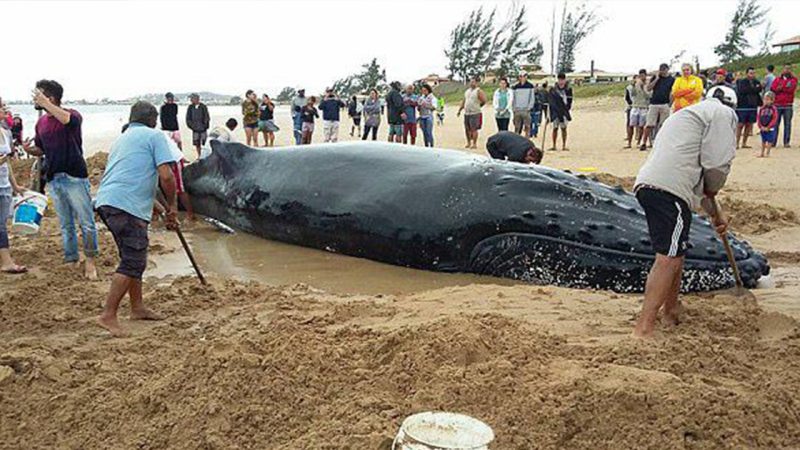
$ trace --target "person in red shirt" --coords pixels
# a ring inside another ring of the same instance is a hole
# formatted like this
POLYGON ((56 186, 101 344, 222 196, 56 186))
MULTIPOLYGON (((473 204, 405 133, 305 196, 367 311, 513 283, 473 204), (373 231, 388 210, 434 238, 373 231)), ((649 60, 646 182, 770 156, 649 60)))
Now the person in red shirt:
MULTIPOLYGON (((792 65, 788 64, 784 66, 781 75, 774 80, 770 89, 775 93, 775 105, 778 111, 778 122, 775 127, 777 131, 782 121, 784 126, 783 135, 783 143, 785 148, 790 148, 791 128, 791 124, 793 113, 793 105, 798 79, 792 74, 792 65)), ((773 145, 777 145, 777 132, 774 140, 773 145)))

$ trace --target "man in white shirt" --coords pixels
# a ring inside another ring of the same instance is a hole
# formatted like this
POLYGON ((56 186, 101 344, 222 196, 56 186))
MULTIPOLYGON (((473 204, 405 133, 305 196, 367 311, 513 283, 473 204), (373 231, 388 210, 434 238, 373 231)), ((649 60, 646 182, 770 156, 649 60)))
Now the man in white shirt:
POLYGON ((737 117, 734 110, 737 102, 735 91, 727 87, 714 87, 708 93, 705 101, 684 108, 672 115, 664 122, 652 152, 640 170, 635 185, 636 196, 646 215, 651 239, 656 255, 654 264, 647 279, 644 302, 641 314, 634 330, 634 337, 645 338, 652 336, 658 312, 663 305, 665 323, 677 324, 678 319, 678 299, 683 271, 684 255, 687 248, 693 208, 699 205, 710 215, 719 234, 727 232, 727 222, 712 206, 710 201, 724 185, 735 154, 737 117))

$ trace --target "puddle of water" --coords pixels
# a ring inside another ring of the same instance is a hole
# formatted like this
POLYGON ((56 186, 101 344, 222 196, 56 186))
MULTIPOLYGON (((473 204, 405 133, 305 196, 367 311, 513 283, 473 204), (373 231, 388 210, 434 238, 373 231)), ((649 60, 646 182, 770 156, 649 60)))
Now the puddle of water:
MULTIPOLYGON (((512 280, 466 274, 453 274, 432 272, 406 268, 267 240, 241 232, 231 235, 209 230, 200 230, 185 233, 203 271, 225 277, 232 277, 244 280, 254 280, 273 285, 282 285, 302 283, 331 292, 346 294, 407 294, 445 287, 475 284, 490 284, 511 285, 520 283, 512 280)), ((190 275, 194 273, 188 260, 183 251, 155 256, 147 275, 159 278, 180 275, 190 275)))

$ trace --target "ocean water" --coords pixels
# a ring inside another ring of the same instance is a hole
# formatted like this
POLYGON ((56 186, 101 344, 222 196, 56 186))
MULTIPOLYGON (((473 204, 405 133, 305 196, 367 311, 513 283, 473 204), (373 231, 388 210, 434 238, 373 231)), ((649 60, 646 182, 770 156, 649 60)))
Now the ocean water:
MULTIPOLYGON (((82 130, 85 154, 88 156, 99 151, 109 151, 111 145, 120 133, 122 127, 128 120, 131 105, 74 105, 66 104, 65 107, 77 110, 83 118, 82 130)), ((213 105, 208 107, 212 120, 212 127, 224 123, 229 118, 236 118, 241 125, 242 114, 240 105, 213 105)), ((24 137, 33 137, 35 133, 35 125, 38 118, 38 113, 32 105, 9 105, 9 109, 23 119, 24 137)), ((178 117, 184 142, 191 143, 191 133, 185 125, 185 117, 187 105, 179 105, 178 117)), ((275 111, 276 119, 288 118, 289 114, 288 106, 278 105, 275 111)))

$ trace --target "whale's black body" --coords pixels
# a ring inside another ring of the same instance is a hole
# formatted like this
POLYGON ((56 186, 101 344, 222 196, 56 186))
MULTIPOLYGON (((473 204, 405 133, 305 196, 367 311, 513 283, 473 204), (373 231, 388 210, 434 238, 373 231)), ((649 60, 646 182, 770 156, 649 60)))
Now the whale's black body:
MULTIPOLYGON (((184 178, 196 211, 265 238, 415 268, 451 272, 468 272, 571 287, 609 289, 620 292, 641 292, 654 257, 644 215, 635 198, 624 191, 558 170, 494 160, 458 151, 429 149, 374 142, 342 143, 259 151, 238 143, 225 144, 214 141, 212 155, 186 168, 184 178)), ((683 281, 683 291, 713 290, 734 285, 721 242, 705 219, 694 216, 683 281)), ((746 286, 751 287, 770 270, 763 256, 741 241, 731 241, 746 286)))

